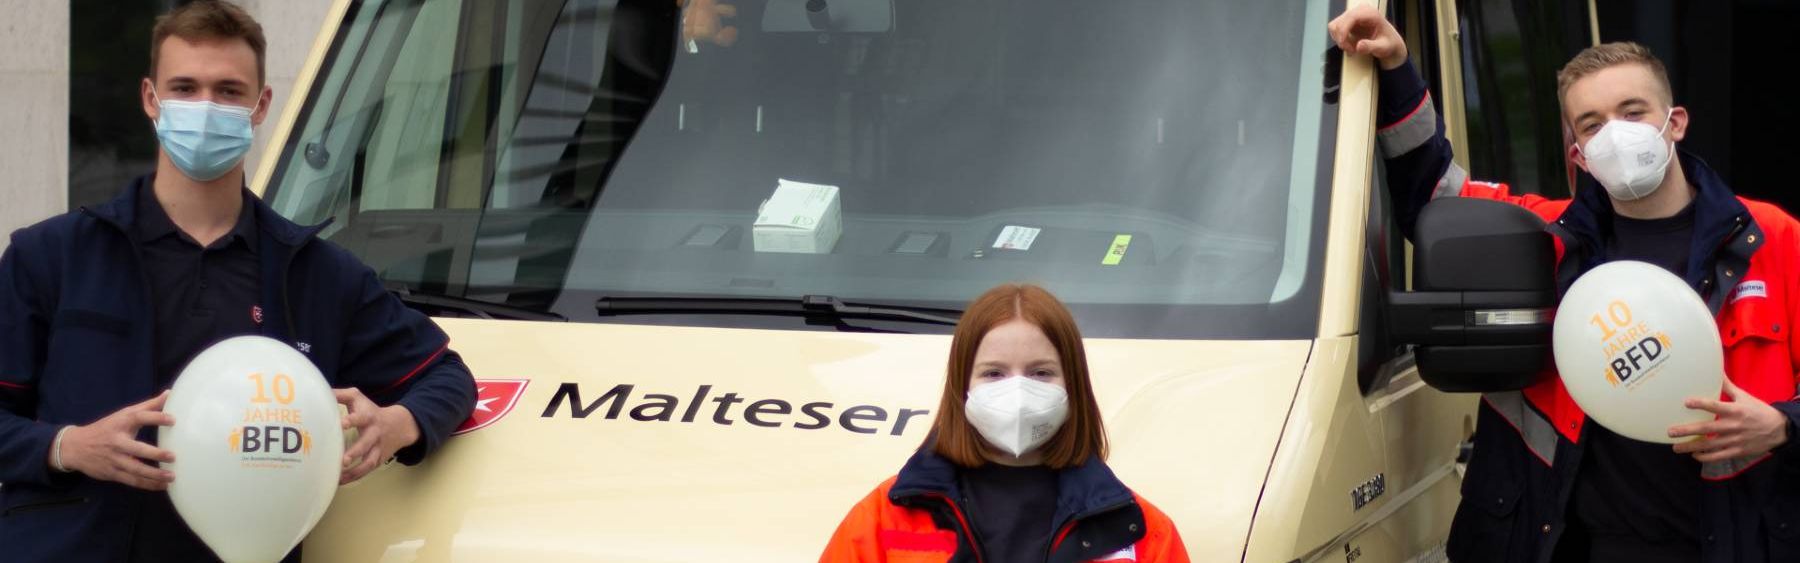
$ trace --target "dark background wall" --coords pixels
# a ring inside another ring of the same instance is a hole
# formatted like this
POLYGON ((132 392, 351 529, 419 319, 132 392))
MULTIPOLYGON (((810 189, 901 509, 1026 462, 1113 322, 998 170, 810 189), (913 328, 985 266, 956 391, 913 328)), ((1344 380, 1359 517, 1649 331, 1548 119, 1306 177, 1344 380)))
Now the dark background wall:
POLYGON ((1785 164, 1800 161, 1800 142, 1782 133, 1800 130, 1800 99, 1792 86, 1800 81, 1800 31, 1794 27, 1800 20, 1800 2, 1787 0, 1597 0, 1602 41, 1632 40, 1647 45, 1668 67, 1677 104, 1687 107, 1691 115, 1690 134, 1680 147, 1705 159, 1742 195, 1772 201, 1793 212, 1800 209, 1800 191, 1785 164))
MULTIPOLYGON (((1595 0, 1601 41, 1636 41, 1649 47, 1667 65, 1676 102, 1692 114, 1688 136, 1679 147, 1704 159, 1741 194, 1800 210, 1800 190, 1788 190, 1781 166, 1794 158, 1800 142, 1780 136, 1784 131, 1800 131, 1800 106, 1791 87, 1800 68, 1800 33, 1791 29, 1800 19, 1800 2, 1789 0, 1595 0)), ((1469 121, 1467 155, 1471 170, 1477 177, 1511 183, 1515 190, 1562 198, 1570 193, 1555 74, 1573 56, 1592 41, 1586 0, 1458 0, 1466 109, 1469 121)), ((1595 185, 1586 174, 1575 175, 1577 189, 1595 185)))
POLYGON ((153 171, 158 147, 153 125, 144 114, 138 101, 139 81, 147 74, 150 37, 155 18, 183 2, 179 0, 71 0, 70 38, 69 147, 69 209, 110 200, 132 178, 153 171))

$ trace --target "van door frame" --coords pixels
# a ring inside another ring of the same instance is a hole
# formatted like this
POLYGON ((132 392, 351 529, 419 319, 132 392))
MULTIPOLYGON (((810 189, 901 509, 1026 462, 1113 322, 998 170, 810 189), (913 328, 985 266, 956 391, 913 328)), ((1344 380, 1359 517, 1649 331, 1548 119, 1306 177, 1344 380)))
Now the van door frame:
POLYGON ((264 195, 278 163, 284 156, 289 137, 301 111, 311 96, 315 79, 322 70, 323 62, 328 55, 342 25, 352 0, 334 0, 323 20, 323 24, 315 38, 307 58, 292 87, 292 91, 280 95, 284 95, 281 114, 277 120, 254 172, 253 180, 249 184, 249 189, 260 197, 264 195))

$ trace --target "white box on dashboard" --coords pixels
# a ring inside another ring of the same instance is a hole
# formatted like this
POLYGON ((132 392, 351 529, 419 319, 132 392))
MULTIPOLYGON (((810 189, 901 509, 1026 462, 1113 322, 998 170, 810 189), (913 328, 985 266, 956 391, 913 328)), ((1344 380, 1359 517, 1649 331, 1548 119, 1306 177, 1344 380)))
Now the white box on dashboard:
POLYGON ((759 207, 759 214, 753 226, 753 244, 756 252, 768 252, 825 254, 831 252, 842 232, 839 187, 780 179, 776 191, 759 207))

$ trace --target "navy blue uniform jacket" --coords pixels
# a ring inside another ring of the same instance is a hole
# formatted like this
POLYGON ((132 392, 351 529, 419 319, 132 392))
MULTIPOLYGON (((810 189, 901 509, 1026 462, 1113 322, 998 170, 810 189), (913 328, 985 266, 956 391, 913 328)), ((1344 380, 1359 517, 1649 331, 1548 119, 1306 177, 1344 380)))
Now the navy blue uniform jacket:
MULTIPOLYGON (((149 188, 147 175, 110 203, 71 212, 15 232, 0 262, 0 547, 7 561, 118 561, 144 554, 138 526, 148 518, 174 518, 165 495, 51 470, 46 461, 55 434, 61 426, 86 424, 159 393, 153 377, 153 307, 132 233, 137 195, 149 188)), ((429 318, 408 308, 382 288, 374 273, 345 250, 315 237, 321 227, 304 228, 282 217, 252 195, 259 233, 261 333, 303 350, 334 388, 357 387, 380 405, 404 404, 421 429, 419 442, 397 453, 399 461, 413 465, 438 448, 472 410, 476 391, 470 372, 448 347, 448 337, 429 318)), ((150 551, 186 560, 190 554, 211 558, 187 533, 180 537, 150 539, 167 547, 150 551)), ((140 438, 154 437, 154 429, 145 429, 140 438)))

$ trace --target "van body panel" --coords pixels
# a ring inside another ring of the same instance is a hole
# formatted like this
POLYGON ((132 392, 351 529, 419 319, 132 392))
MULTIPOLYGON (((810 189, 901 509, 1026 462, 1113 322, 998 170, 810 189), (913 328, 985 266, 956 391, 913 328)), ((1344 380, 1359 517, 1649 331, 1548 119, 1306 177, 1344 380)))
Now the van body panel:
POLYGON ((1358 387, 1355 367, 1356 337, 1319 340, 1308 363, 1255 517, 1244 561, 1284 561, 1335 552, 1341 557, 1364 542, 1376 551, 1405 553, 1404 557, 1376 561, 1401 561, 1428 554, 1446 538, 1461 478, 1455 463, 1458 446, 1472 430, 1476 395, 1442 393, 1425 386, 1414 369, 1396 376, 1384 389, 1363 396, 1358 387))
MULTIPOLYGON (((942 387, 949 337, 440 319, 453 344, 479 378, 530 380, 511 412, 487 426, 458 436, 420 467, 387 466, 360 482, 343 488, 304 546, 307 561, 803 561, 815 558, 847 510, 899 467, 927 435, 942 387), (755 421, 775 427, 754 426, 744 411, 760 403, 755 421)), ((1234 559, 1242 552, 1249 521, 1310 346, 1306 341, 1211 342, 1096 339, 1087 343, 1090 367, 1115 454, 1109 464, 1127 484, 1171 515, 1196 559, 1234 559)), ((481 407, 501 408, 504 398, 481 407)))

